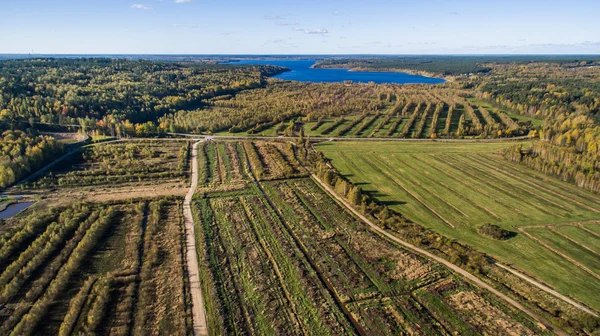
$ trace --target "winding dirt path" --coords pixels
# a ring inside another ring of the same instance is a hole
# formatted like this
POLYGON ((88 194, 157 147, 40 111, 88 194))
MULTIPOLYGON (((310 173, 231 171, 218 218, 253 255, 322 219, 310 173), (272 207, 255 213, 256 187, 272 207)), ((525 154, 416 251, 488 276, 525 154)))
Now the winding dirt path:
POLYGON ((203 296, 201 289, 199 274, 198 259, 196 248, 195 232, 194 223, 191 207, 192 199, 198 184, 198 164, 197 160, 198 152, 198 146, 203 140, 193 144, 191 158, 192 164, 191 185, 183 204, 183 209, 186 237, 186 251, 187 267, 189 279, 192 302, 193 331, 195 336, 208 336, 208 330, 206 320, 206 315, 203 296))
POLYGON ((565 335, 562 331, 554 327, 536 314, 535 314, 513 299, 502 293, 468 272, 444 259, 405 241, 395 236, 376 225, 356 210, 347 202, 339 196, 326 184, 318 178, 315 174, 311 173, 312 178, 333 197, 341 204, 363 221, 374 231, 387 238, 399 244, 412 251, 422 255, 441 264, 464 277, 477 286, 490 292, 514 307, 531 317, 539 323, 547 328, 560 335, 565 335))

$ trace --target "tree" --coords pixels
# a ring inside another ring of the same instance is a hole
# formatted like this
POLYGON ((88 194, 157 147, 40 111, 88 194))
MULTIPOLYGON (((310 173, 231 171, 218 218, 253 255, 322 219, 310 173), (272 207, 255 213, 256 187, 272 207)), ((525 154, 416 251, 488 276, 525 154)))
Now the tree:
POLYGON ((353 205, 360 205, 362 200, 362 194, 361 189, 357 186, 352 186, 349 191, 347 197, 348 201, 353 205))

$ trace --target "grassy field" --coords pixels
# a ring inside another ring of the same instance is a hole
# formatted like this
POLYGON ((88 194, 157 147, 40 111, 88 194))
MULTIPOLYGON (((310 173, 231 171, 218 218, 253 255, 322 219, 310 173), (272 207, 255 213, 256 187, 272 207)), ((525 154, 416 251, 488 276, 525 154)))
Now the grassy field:
POLYGON ((508 330, 523 335, 541 333, 529 319, 465 282, 445 269, 380 237, 351 215, 302 172, 294 158, 294 152, 286 143, 246 142, 211 142, 204 144, 199 164, 204 167, 195 201, 197 241, 200 247, 201 276, 211 334, 218 335, 227 333, 349 335, 360 333, 378 335, 406 333, 423 334, 458 333, 463 335, 496 334, 508 330), (473 309, 465 308, 468 302, 473 309))
POLYGON ((185 334, 191 325, 186 279, 184 273, 182 199, 172 199, 128 201, 105 203, 87 203, 30 212, 27 216, 12 220, 9 226, 2 227, 0 243, 0 300, 1 304, 0 331, 1 335, 102 334, 120 335, 139 334, 185 334))
POLYGON ((598 232, 598 224, 579 222, 600 219, 600 196, 588 192, 520 166, 506 162, 497 153, 510 144, 494 143, 359 143, 323 143, 317 146, 343 174, 366 191, 412 220, 488 253, 502 262, 510 264, 595 308, 600 310, 600 298, 592 293, 600 292, 600 266, 598 262, 597 239, 588 232, 598 232), (517 235, 504 242, 480 235, 476 229, 485 223, 495 224, 517 235), (544 226, 569 223, 569 226, 544 226))

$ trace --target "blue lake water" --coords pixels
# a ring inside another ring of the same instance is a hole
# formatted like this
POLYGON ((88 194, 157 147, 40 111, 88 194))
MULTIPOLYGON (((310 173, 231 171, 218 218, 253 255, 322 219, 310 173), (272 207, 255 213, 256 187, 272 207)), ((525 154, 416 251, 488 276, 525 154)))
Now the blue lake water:
POLYGON ((285 80, 292 80, 304 82, 340 82, 349 81, 361 83, 365 83, 372 82, 380 84, 384 83, 405 84, 435 84, 444 83, 445 80, 438 78, 434 78, 398 72, 376 72, 350 71, 347 69, 323 69, 311 68, 316 62, 313 60, 243 60, 245 61, 234 62, 231 64, 266 64, 280 66, 289 68, 292 70, 273 77, 285 80))
POLYGON ((8 206, 7 206, 5 210, 1 211, 0 212, 0 219, 7 219, 12 217, 16 215, 25 209, 34 204, 34 202, 23 202, 19 203, 15 203, 8 206))

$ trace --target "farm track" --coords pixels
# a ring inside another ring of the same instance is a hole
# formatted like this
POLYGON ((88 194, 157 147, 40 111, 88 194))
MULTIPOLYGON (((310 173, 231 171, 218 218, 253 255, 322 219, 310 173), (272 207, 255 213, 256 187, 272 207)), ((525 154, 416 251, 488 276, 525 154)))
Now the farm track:
MULTIPOLYGON (((480 157, 486 160, 502 166, 506 170, 508 170, 519 173, 527 177, 542 180, 540 181, 551 183, 553 178, 549 177, 538 172, 527 171, 522 169, 515 165, 508 164, 508 162, 503 160, 496 155, 490 154, 484 155, 480 154, 480 157)), ((577 186, 565 183, 565 186, 568 188, 568 192, 579 197, 585 198, 589 196, 581 192, 582 190, 577 188, 577 186)))
MULTIPOLYGON (((553 201, 543 196, 527 190, 523 187, 507 182, 511 179, 505 179, 501 176, 498 176, 493 170, 489 172, 484 170, 483 169, 461 159, 455 159, 460 163, 469 167, 474 170, 478 171, 481 176, 485 176, 489 179, 494 179, 505 184, 510 184, 515 191, 503 187, 499 187, 499 183, 494 183, 494 188, 501 190, 505 193, 513 197, 518 198, 518 195, 529 194, 532 199, 537 198, 542 201, 552 204, 564 211, 568 211, 568 209, 553 201)), ((521 201, 528 204, 539 211, 548 215, 560 217, 564 218, 564 216, 558 213, 553 213, 549 212, 537 202, 526 200, 521 201)), ((490 166, 485 165, 486 167, 491 168, 490 166)), ((478 163, 480 161, 474 160, 478 163)))
POLYGON ((598 238, 600 238, 600 235, 596 232, 593 231, 581 224, 577 225, 583 230, 598 238))
POLYGON ((191 157, 192 163, 191 185, 183 204, 183 209, 186 237, 186 252, 187 270, 189 277, 190 292, 192 297, 192 314, 194 335, 199 336, 208 336, 208 332, 206 318, 206 314, 199 276, 198 255, 196 250, 196 246, 194 222, 191 207, 192 199, 198 184, 198 176, 199 174, 197 156, 198 158, 198 146, 203 140, 197 142, 193 144, 191 157))
MULTIPOLYGON (((467 218, 469 217, 467 214, 454 205, 450 203, 444 199, 438 196, 434 192, 430 190, 426 184, 420 183, 423 181, 418 178, 415 179, 406 177, 406 179, 415 185, 426 193, 428 193, 437 199, 441 203, 451 208, 459 214, 467 218)), ((377 160, 381 162, 385 162, 385 163, 390 170, 393 170, 392 164, 386 158, 376 155, 377 160)), ((406 161, 402 163, 407 169, 411 170, 416 174, 421 173, 417 170, 406 161)), ((406 176, 413 176, 413 174, 409 174, 406 176)))
MULTIPOLYGON (((526 214, 522 211, 517 208, 499 200, 489 193, 487 190, 489 184, 484 181, 480 178, 469 172, 454 165, 449 162, 444 162, 435 156, 431 155, 429 157, 440 164, 444 164, 456 173, 465 175, 468 181, 455 175, 452 177, 466 186, 469 185, 473 186, 474 184, 478 185, 477 191, 482 194, 494 201, 494 202, 507 209, 509 209, 521 215, 525 216, 526 214)), ((446 172, 446 176, 451 176, 446 172)))
MULTIPOLYGON (((464 169, 462 169, 458 166, 447 161, 445 161, 435 156, 431 156, 435 161, 445 164, 453 168, 455 171, 460 172, 467 176, 481 185, 489 188, 494 189, 498 192, 504 195, 518 199, 525 203, 520 197, 515 196, 515 194, 510 192, 505 189, 500 188, 491 184, 487 181, 483 180, 481 176, 476 175, 464 169)), ((493 196, 486 192, 481 192, 489 197, 493 199, 498 203, 508 208, 510 208, 514 211, 526 217, 526 213, 519 209, 513 206, 508 205, 495 199, 493 196)))
MULTIPOLYGON (((456 190, 445 183, 440 181, 436 179, 432 179, 433 182, 439 185, 453 193, 458 197, 475 208, 479 210, 487 213, 498 220, 502 220, 502 218, 490 210, 485 207, 478 204, 470 199, 466 197, 456 190)), ((446 172, 445 172, 438 168, 434 166, 427 167, 436 171, 444 176, 447 176, 446 172)), ((409 155, 412 159, 425 165, 427 164, 414 155, 409 155)))
POLYGON ((582 243, 577 241, 569 236, 551 227, 548 227, 549 230, 558 235, 578 246, 599 257, 600 257, 600 254, 589 247, 582 243))
MULTIPOLYGON (((334 136, 330 137, 316 136, 311 136, 309 140, 318 142, 323 141, 364 141, 375 142, 379 141, 400 142, 445 142, 468 143, 487 143, 528 140, 530 136, 522 136, 506 138, 490 139, 434 139, 404 138, 382 137, 375 137, 371 138, 367 137, 338 137, 334 136)), ((180 136, 184 138, 172 138, 172 140, 181 140, 186 137, 211 139, 217 140, 221 139, 226 140, 288 140, 293 141, 298 139, 298 137, 276 136, 246 136, 224 135, 203 135, 180 133, 166 133, 173 136, 180 136)), ((143 138, 137 138, 131 140, 143 140, 143 138)), ((147 140, 157 140, 157 138, 151 138, 147 140)))
POLYGON ((399 244, 412 251, 424 256, 441 264, 464 277, 477 286, 490 292, 519 310, 531 317, 539 323, 560 335, 565 335, 562 331, 555 328, 539 316, 535 314, 513 299, 502 293, 480 279, 468 272, 444 259, 405 241, 395 236, 376 225, 356 210, 342 198, 335 193, 330 187, 318 178, 315 174, 311 173, 311 177, 329 194, 352 213, 364 222, 374 231, 388 239, 399 244))

